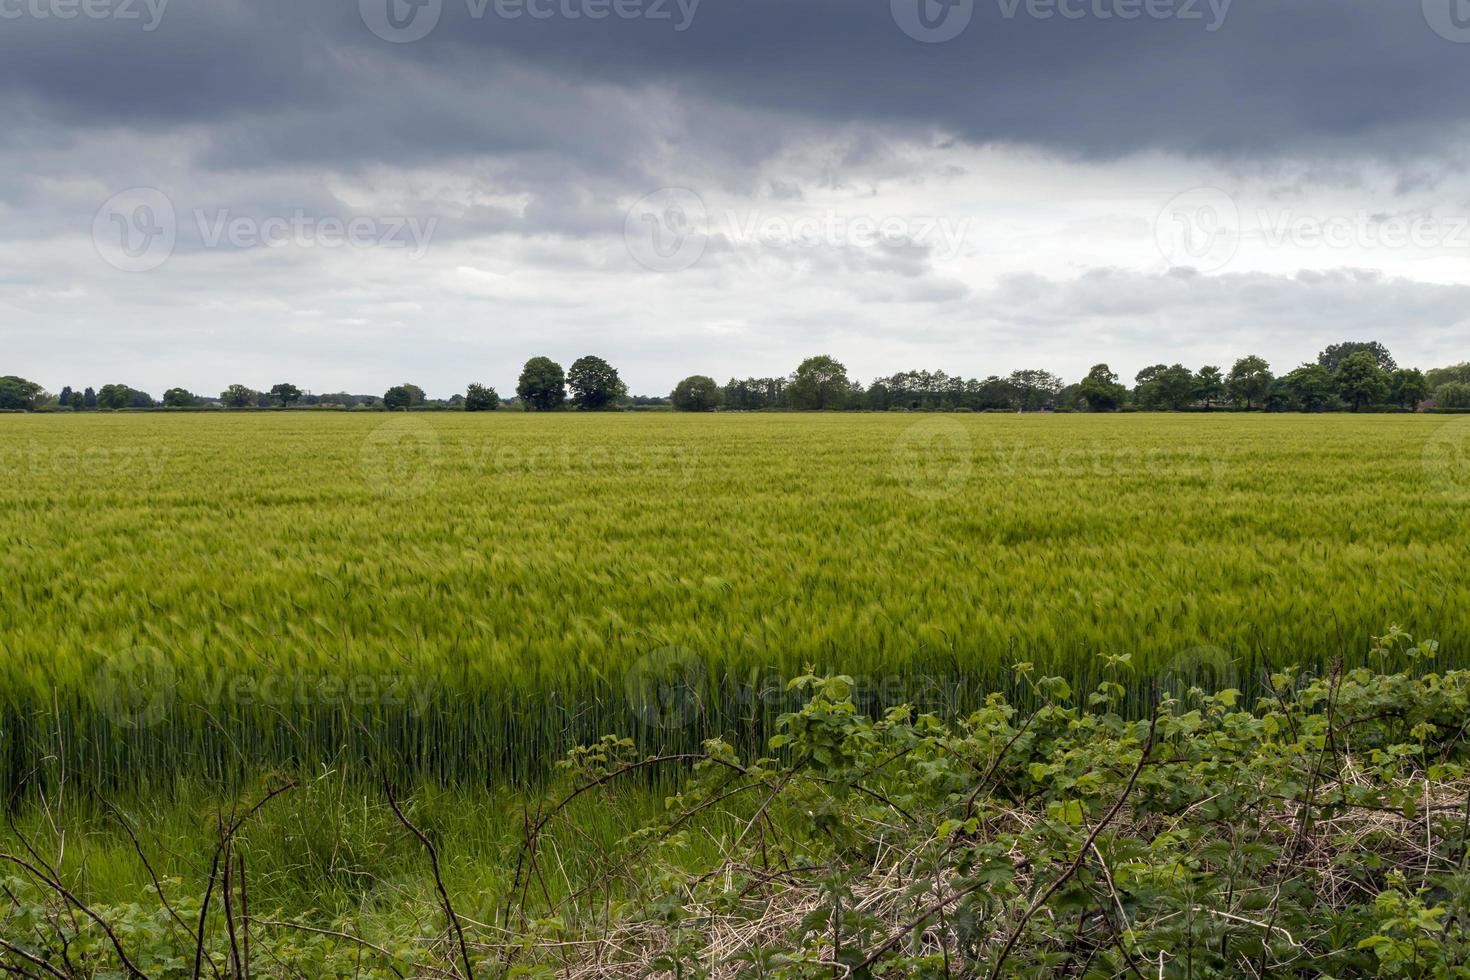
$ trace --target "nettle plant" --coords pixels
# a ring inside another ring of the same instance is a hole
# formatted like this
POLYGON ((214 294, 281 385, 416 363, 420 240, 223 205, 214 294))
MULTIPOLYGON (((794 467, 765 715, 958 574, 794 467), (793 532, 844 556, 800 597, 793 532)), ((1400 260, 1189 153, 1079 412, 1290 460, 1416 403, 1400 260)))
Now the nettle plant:
MULTIPOLYGON (((1272 676, 1271 694, 1245 707, 1237 690, 1158 692, 1148 718, 1122 714, 1129 657, 1106 657, 1106 680, 1081 697, 1064 681, 1018 665, 1039 706, 1024 711, 994 695, 975 713, 953 722, 898 706, 875 719, 855 707, 849 678, 802 676, 790 683, 809 700, 781 720, 768 758, 742 759, 726 741, 709 741, 686 787, 668 800, 665 818, 628 839, 597 886, 622 896, 584 969, 677 977, 1332 976, 1470 977, 1470 778, 1470 672, 1425 673, 1436 648, 1393 628, 1372 649, 1373 666, 1305 680, 1293 669, 1272 676), (691 835, 719 832, 719 863, 690 869, 691 835)), ((627 740, 608 739, 565 763, 593 786, 646 767, 627 740)), ((548 978, 569 965, 543 963, 548 978)))

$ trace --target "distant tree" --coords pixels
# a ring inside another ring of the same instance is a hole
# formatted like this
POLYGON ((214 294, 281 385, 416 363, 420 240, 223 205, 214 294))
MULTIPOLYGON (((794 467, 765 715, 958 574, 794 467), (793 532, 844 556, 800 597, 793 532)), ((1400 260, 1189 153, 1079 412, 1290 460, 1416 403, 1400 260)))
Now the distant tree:
POLYGON ((83 406, 87 409, 95 409, 98 405, 96 393, 93 388, 89 386, 85 389, 83 397, 83 406))
POLYGON ((387 389, 383 397, 384 407, 389 411, 406 411, 411 407, 413 399, 412 394, 404 384, 387 389))
POLYGON ((1274 381, 1268 362, 1255 354, 1237 360, 1226 380, 1226 390, 1228 395, 1238 406, 1242 405, 1248 410, 1258 407, 1262 407, 1274 381))
POLYGON ((1470 384, 1470 362, 1466 362, 1451 366, 1432 369, 1424 373, 1431 391, 1438 389, 1441 385, 1452 382, 1470 384))
POLYGON ((464 410, 468 412, 474 412, 497 411, 500 406, 500 398, 494 388, 487 387, 477 383, 473 383, 468 386, 467 393, 463 399, 464 410))
POLYGON ((1335 403, 1338 394, 1332 377, 1325 367, 1319 364, 1305 364, 1282 377, 1279 382, 1291 401, 1289 407, 1305 412, 1323 412, 1335 403))
POLYGON ((161 401, 164 407, 173 408, 184 408, 193 406, 195 402, 195 397, 191 392, 179 387, 166 390, 161 401))
POLYGON ((1195 376, 1192 395, 1195 403, 1205 407, 1213 407, 1224 400, 1226 392, 1226 380, 1220 367, 1206 364, 1195 376))
POLYGON ((1183 410, 1191 404, 1194 398, 1195 378, 1192 372, 1181 364, 1177 363, 1171 366, 1159 365, 1144 369, 1136 377, 1135 398, 1141 406, 1153 409, 1183 410))
POLYGON ((146 393, 122 384, 110 384, 102 387, 97 393, 97 403, 100 408, 114 410, 130 408, 145 408, 154 406, 153 399, 146 393))
POLYGON ((765 409, 782 408, 787 406, 789 382, 786 378, 749 378, 742 380, 731 378, 724 388, 726 408, 733 411, 757 411, 765 409))
POLYGON ((410 383, 406 383, 400 386, 409 395, 409 407, 418 407, 427 403, 427 397, 425 391, 419 386, 410 383))
POLYGON ((1388 376, 1373 353, 1367 350, 1360 350, 1349 355, 1341 361, 1333 375, 1339 395, 1357 411, 1382 402, 1387 398, 1389 390, 1388 376))
POLYGON ((1053 406, 1064 385, 1060 378, 1044 370, 1031 369, 1015 371, 1006 379, 1012 389, 1019 408, 1023 411, 1039 411, 1053 406))
POLYGON ((58 398, 58 404, 64 407, 70 407, 74 393, 72 388, 69 386, 64 386, 58 398))
POLYGON ((529 411, 549 411, 559 408, 566 400, 566 382, 562 367, 548 357, 540 356, 526 362, 517 384, 517 395, 529 411))
POLYGON ((241 384, 232 384, 220 394, 220 402, 228 408, 246 408, 254 406, 257 402, 258 393, 253 389, 241 384))
POLYGON ((1406 409, 1412 409, 1428 397, 1430 390, 1429 383, 1424 374, 1417 369, 1398 369, 1389 375, 1389 398, 1392 403, 1406 409))
POLYGON ((16 376, 0 376, 0 409, 31 411, 35 407, 43 391, 41 385, 16 376))
POLYGON ((302 399, 303 393, 299 387, 289 383, 281 383, 273 386, 269 394, 275 403, 283 407, 288 407, 302 399))
POLYGON ((1088 412, 1108 412, 1115 411, 1122 407, 1126 399, 1127 390, 1119 381, 1118 377, 1107 364, 1098 364, 1093 367, 1077 388, 1076 396, 1088 412))
POLYGON ((828 355, 820 355, 805 359, 792 375, 786 392, 792 408, 810 411, 837 410, 844 406, 849 395, 851 386, 844 365, 828 355))
POLYGON ((1434 399, 1437 407, 1458 409, 1465 408, 1470 408, 1470 383, 1452 381, 1444 384, 1435 390, 1434 399))
POLYGON ((670 400, 677 411, 708 412, 716 410, 723 400, 723 394, 715 381, 707 376, 691 376, 681 381, 672 392, 670 400))
POLYGON ((1369 342, 1345 342, 1332 345, 1319 354, 1318 363, 1334 374, 1346 359, 1356 353, 1366 352, 1372 356, 1377 367, 1384 372, 1390 372, 1397 369, 1397 364, 1387 348, 1378 341, 1369 342))
POLYGON ((567 374, 567 382, 574 406, 579 410, 590 411, 605 411, 613 408, 627 396, 627 389, 614 368, 606 361, 600 357, 588 355, 575 360, 567 374))

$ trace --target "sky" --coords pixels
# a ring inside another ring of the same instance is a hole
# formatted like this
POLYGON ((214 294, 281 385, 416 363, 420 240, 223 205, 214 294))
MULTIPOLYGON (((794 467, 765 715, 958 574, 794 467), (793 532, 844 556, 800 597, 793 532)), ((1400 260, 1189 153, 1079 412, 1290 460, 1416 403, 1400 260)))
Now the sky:
POLYGON ((1150 363, 1221 364, 1258 352, 1283 373, 1337 340, 1382 339, 1402 364, 1429 367, 1470 360, 1469 0, 0 0, 0 374, 22 374, 53 391, 112 383, 213 394, 232 383, 374 393, 407 380, 442 398, 480 381, 509 394, 527 357, 602 355, 637 394, 666 394, 682 376, 784 375, 810 354, 833 354, 860 380, 918 368, 981 377, 1036 366, 1074 380, 1101 361, 1128 379, 1150 363))

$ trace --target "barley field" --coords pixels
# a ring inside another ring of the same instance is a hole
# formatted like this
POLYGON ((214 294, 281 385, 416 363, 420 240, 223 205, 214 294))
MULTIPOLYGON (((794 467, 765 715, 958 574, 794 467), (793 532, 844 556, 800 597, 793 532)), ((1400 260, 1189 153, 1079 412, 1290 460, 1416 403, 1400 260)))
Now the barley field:
POLYGON ((714 730, 752 740, 783 703, 781 681, 808 666, 850 674, 878 700, 968 702, 1013 684, 1011 666, 1024 661, 1086 685, 1103 654, 1131 654, 1144 684, 1173 677, 1246 688, 1267 666, 1319 670, 1338 656, 1362 660, 1372 634, 1391 621, 1441 641, 1445 661, 1464 664, 1470 635, 1470 420, 1426 416, 600 415, 298 413, 0 416, 0 565, 0 783, 14 788, 47 756, 67 764, 74 780, 156 787, 181 777, 231 783, 266 768, 369 757, 418 778, 469 783, 534 778, 568 747, 609 731, 636 732, 653 747, 690 746, 714 730))

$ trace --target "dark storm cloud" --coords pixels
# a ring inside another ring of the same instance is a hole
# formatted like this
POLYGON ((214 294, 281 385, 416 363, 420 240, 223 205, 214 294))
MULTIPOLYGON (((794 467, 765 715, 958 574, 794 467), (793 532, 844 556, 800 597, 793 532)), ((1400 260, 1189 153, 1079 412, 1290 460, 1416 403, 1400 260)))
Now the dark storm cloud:
MULTIPOLYGON (((945 43, 921 44, 900 31, 888 0, 648 0, 626 0, 669 15, 568 19, 565 9, 584 10, 598 0, 513 0, 549 3, 550 19, 498 16, 507 0, 489 0, 483 16, 473 16, 480 0, 445 0, 435 30, 416 43, 390 44, 368 31, 356 0, 170 0, 152 31, 146 0, 109 0, 137 5, 141 20, 17 17, 0 20, 0 89, 33 113, 32 124, 151 129, 181 125, 228 126, 204 158, 222 169, 298 161, 347 165, 368 161, 403 163, 443 155, 551 153, 576 156, 603 173, 636 156, 649 133, 692 137, 756 159, 784 135, 770 125, 741 125, 737 113, 784 117, 792 128, 858 124, 947 131, 964 140, 1030 143, 1088 158, 1150 148, 1238 156, 1351 148, 1391 157, 1423 151, 1460 134, 1463 92, 1470 79, 1470 48, 1435 34, 1417 0, 1058 0, 1083 17, 1032 17, 1040 0, 978 0, 965 32, 945 43), (613 91, 668 93, 668 118, 642 118, 613 91), (1178 15, 1122 20, 1117 12, 1153 4, 1178 15)), ((63 0, 0 0, 0 10, 11 12, 63 0)))

